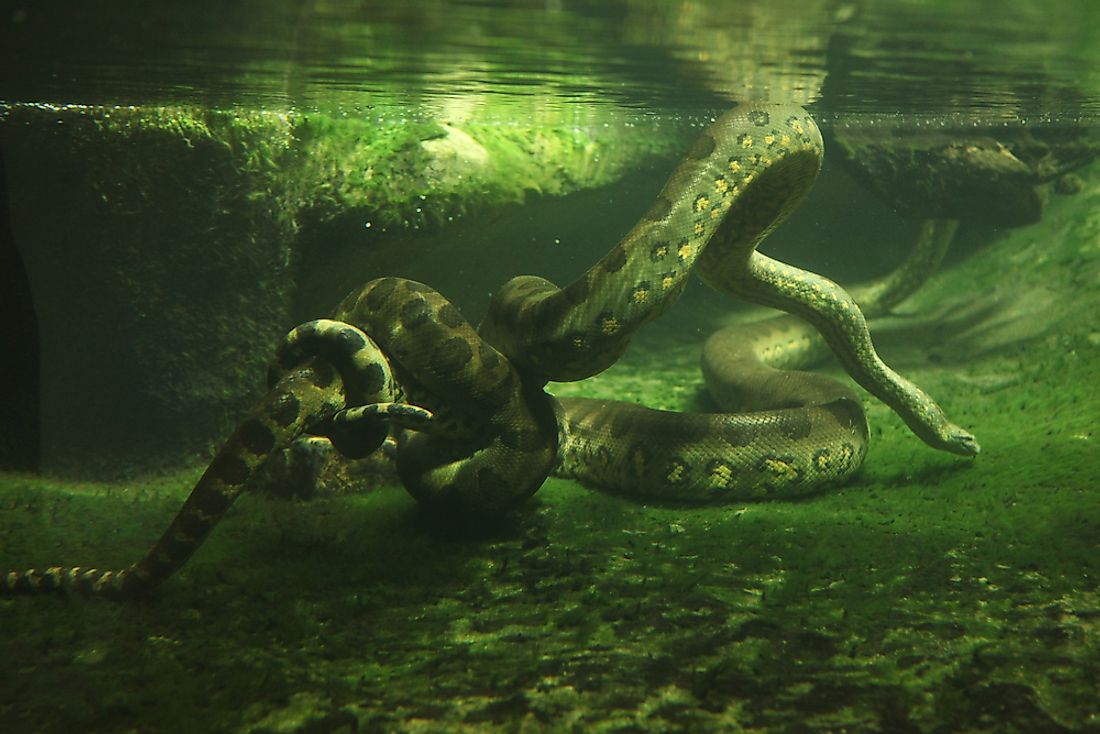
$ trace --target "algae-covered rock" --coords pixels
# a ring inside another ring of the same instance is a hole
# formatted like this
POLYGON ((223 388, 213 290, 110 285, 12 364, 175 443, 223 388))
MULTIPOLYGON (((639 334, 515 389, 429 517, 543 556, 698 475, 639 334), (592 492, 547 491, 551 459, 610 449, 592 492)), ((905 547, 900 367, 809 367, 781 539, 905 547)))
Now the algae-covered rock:
POLYGON ((980 130, 923 130, 890 126, 836 129, 835 137, 847 168, 857 178, 882 197, 901 214, 916 218, 950 218, 1008 227, 1036 223, 1042 215, 1043 201, 1037 186, 1057 179, 1091 161, 1100 149, 1100 140, 1079 128, 1043 129, 1007 128, 980 130))
POLYGON ((41 348, 41 413, 44 466, 85 475, 120 471, 139 458, 157 460, 194 450, 227 428, 253 391, 272 341, 278 337, 292 285, 290 268, 294 223, 277 195, 272 195, 274 177, 291 141, 291 126, 284 116, 157 110, 18 107, 7 111, 0 129, 8 171, 15 243, 25 263, 38 322, 41 348), (263 141, 262 152, 245 143, 263 141))

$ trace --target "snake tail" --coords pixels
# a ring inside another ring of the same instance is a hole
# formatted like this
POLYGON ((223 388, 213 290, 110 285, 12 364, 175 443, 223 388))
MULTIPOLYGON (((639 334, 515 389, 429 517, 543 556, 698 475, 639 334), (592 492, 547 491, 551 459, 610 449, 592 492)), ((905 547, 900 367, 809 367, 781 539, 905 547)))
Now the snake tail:
POLYGON ((970 432, 951 422, 933 398, 884 363, 875 350, 866 321, 857 303, 845 290, 827 278, 783 263, 755 252, 744 276, 738 279, 732 289, 747 300, 786 311, 806 320, 820 332, 839 362, 854 380, 895 411, 921 440, 934 448, 965 456, 976 456, 981 447, 970 432))
POLYGON ((156 586, 180 568, 202 543, 244 489, 259 466, 276 451, 286 447, 315 423, 343 407, 342 381, 338 373, 325 362, 315 360, 285 374, 223 445, 201 477, 169 526, 143 559, 122 570, 111 570, 77 566, 10 571, 0 579, 0 595, 70 591, 85 595, 112 598, 131 597, 156 586))

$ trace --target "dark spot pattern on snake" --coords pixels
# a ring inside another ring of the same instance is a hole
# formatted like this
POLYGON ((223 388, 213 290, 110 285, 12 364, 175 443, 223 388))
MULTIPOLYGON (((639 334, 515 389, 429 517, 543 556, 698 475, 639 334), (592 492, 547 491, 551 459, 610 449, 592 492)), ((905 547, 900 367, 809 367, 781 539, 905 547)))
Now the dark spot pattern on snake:
POLYGON ((452 329, 456 328, 465 322, 465 321, 458 309, 453 304, 445 303, 440 308, 437 313, 437 320, 445 326, 452 329))
POLYGON ((673 206, 672 201, 668 198, 660 195, 651 205, 647 210, 643 216, 643 220, 652 221, 660 221, 668 217, 672 210, 673 206))
POLYGON ((281 392, 276 394, 269 409, 269 414, 273 420, 279 425, 284 427, 292 424, 298 417, 300 408, 300 404, 296 395, 290 392, 281 392))
POLYGON ((415 329, 432 321, 431 309, 427 303, 419 299, 409 299, 400 309, 399 314, 400 321, 406 328, 415 329))
POLYGON ((627 254, 625 249, 621 245, 614 248, 605 259, 603 267, 606 272, 610 274, 619 272, 627 262, 627 254))
POLYGON ((246 450, 255 455, 265 455, 273 449, 275 440, 270 430, 260 419, 254 417, 246 420, 240 427, 237 434, 246 450))
POLYGON ((431 361, 436 370, 440 372, 452 372, 461 370, 472 358, 473 352, 468 342, 459 336, 454 336, 435 346, 431 351, 431 361))
POLYGON ((224 483, 231 486, 237 486, 243 484, 251 474, 250 469, 243 459, 234 455, 225 455, 215 458, 211 465, 211 472, 224 483))

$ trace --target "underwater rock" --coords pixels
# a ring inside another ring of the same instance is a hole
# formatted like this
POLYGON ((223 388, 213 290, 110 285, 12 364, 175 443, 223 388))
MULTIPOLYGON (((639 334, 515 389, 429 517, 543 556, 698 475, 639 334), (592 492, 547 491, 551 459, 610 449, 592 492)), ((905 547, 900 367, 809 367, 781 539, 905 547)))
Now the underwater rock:
POLYGON ((1039 221, 1044 202, 1036 186, 1059 178, 1094 159, 1100 145, 1077 130, 1007 128, 983 131, 915 131, 910 129, 861 127, 833 130, 846 167, 853 176, 880 195, 902 215, 917 218, 949 218, 1014 228, 1039 221))
POLYGON ((291 127, 280 116, 105 108, 26 106, 6 110, 0 130, 9 176, 13 234, 25 268, 39 328, 42 469, 88 477, 119 476, 202 450, 212 437, 222 435, 253 395, 273 341, 279 337, 293 285, 289 266, 294 227, 277 198, 268 195, 274 162, 251 162, 244 155, 238 140, 248 132, 269 142, 269 156, 288 140, 291 127))

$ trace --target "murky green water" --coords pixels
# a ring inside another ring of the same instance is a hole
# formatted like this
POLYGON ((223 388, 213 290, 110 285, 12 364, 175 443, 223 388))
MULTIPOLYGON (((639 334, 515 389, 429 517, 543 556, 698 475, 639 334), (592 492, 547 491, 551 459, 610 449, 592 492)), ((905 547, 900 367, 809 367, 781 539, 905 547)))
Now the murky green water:
MULTIPOLYGON (((880 354, 980 439, 983 453, 971 460, 928 449, 883 403, 860 391, 870 427, 868 458, 853 480, 797 501, 658 502, 550 477, 533 498, 497 518, 438 517, 417 507, 384 457, 356 463, 332 459, 307 480, 277 467, 262 475, 179 572, 141 598, 118 602, 72 596, 0 597, 0 731, 479 732, 483 731, 1100 732, 1100 598, 1095 548, 1100 532, 1100 456, 1094 432, 1100 410, 1100 175, 1096 169, 1100 17, 1089 2, 444 2, 49 5, 6 1, 0 9, 0 144, 5 182, 0 297, 9 317, 0 354, 0 569, 66 564, 121 569, 139 559, 169 523, 220 445, 263 393, 270 354, 290 326, 327 314, 346 293, 374 278, 397 275, 431 284, 477 324, 502 282, 530 272, 567 284, 595 263, 648 211, 666 177, 705 126, 737 101, 802 103, 824 129, 826 162, 813 191, 761 250, 849 285, 883 276, 906 257, 926 219, 960 221, 944 264, 919 291, 871 327, 880 354)), ((549 385, 554 394, 633 401, 669 411, 713 411, 697 366, 702 343, 715 328, 764 315, 692 281, 676 307, 640 331, 617 364, 589 380, 549 385)), ((852 384, 834 362, 820 370, 852 384)))

